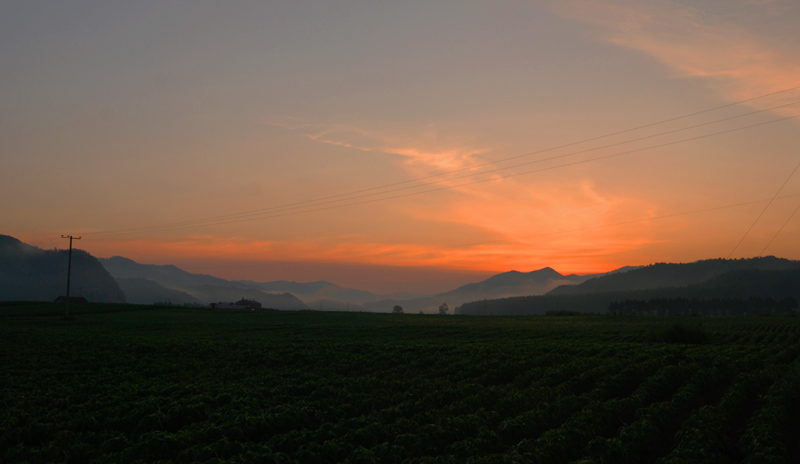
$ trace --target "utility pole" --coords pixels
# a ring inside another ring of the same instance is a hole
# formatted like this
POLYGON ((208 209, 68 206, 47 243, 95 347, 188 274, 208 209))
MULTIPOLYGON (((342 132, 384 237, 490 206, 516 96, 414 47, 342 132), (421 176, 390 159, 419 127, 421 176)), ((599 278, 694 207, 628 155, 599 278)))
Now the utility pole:
POLYGON ((71 235, 62 235, 61 238, 69 238, 70 242, 69 247, 68 258, 67 281, 67 285, 65 305, 65 317, 69 317, 69 310, 70 288, 71 267, 71 263, 72 245, 73 239, 80 240, 82 237, 74 237, 71 235))

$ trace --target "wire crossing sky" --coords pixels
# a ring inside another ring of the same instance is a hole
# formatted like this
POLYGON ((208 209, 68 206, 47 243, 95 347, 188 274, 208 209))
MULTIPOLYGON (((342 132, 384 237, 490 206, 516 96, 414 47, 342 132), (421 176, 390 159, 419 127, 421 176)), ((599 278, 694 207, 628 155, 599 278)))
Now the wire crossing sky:
POLYGON ((791 177, 773 202, 766 205, 800 160, 800 42, 796 41, 800 7, 796 1, 671 1, 574 0, 546 2, 417 1, 382 4, 362 1, 234 2, 191 1, 109 3, 3 1, 0 17, 0 232, 41 247, 61 246, 60 234, 83 235, 80 246, 96 256, 122 255, 144 263, 175 264, 190 271, 206 269, 220 277, 259 280, 322 280, 374 291, 438 292, 498 272, 552 267, 563 273, 603 272, 622 266, 724 257, 753 257, 763 252, 800 260, 800 219, 795 215, 800 178, 791 177))
MULTIPOLYGON (((386 200, 406 196, 432 192, 456 187, 452 185, 395 196, 374 198, 378 195, 449 183, 455 180, 465 179, 514 168, 572 156, 618 146, 740 118, 772 110, 798 105, 800 100, 769 108, 750 112, 713 121, 631 139, 609 145, 591 148, 509 166, 498 167, 488 170, 480 170, 486 166, 492 166, 498 163, 535 155, 561 148, 577 145, 586 141, 567 144, 558 147, 503 159, 497 161, 439 173, 420 178, 367 189, 253 211, 196 220, 137 228, 97 232, 94 236, 101 235, 125 234, 171 230, 178 228, 196 228, 212 225, 266 219, 288 215, 319 211, 326 209, 362 204, 366 202, 386 200), (436 181, 426 181, 432 178, 439 178, 466 171, 477 171, 470 174, 465 174, 436 181), (366 201, 351 203, 362 198, 373 198, 366 201), (407 185, 402 188, 397 185, 407 185)), ((799 114, 705 134, 686 139, 669 142, 665 144, 631 150, 552 167, 547 169, 552 169, 577 163, 588 162, 674 144, 761 126, 799 117, 799 114)), ((609 135, 592 138, 587 141, 592 141, 660 124, 711 111, 706 110, 701 112, 635 128, 617 132, 609 135)), ((796 89, 792 88, 736 103, 739 104, 796 89)), ((497 180, 502 178, 492 178, 468 182, 469 184, 497 180)), ((518 172, 507 176, 522 175, 539 170, 524 172, 518 172)))

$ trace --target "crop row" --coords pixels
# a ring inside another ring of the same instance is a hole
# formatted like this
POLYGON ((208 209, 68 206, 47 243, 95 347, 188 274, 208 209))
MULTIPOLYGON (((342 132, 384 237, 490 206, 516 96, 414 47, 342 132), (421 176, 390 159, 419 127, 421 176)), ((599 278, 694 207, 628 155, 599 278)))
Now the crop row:
POLYGON ((771 328, 798 323, 792 319, 714 320, 702 322, 712 337, 706 345, 655 342, 642 333, 664 329, 663 322, 579 319, 574 323, 544 318, 516 321, 460 318, 432 318, 429 326, 414 319, 353 316, 353 326, 341 326, 342 315, 270 314, 240 321, 203 320, 189 313, 152 313, 155 322, 111 314, 72 326, 23 321, 1 327, 0 347, 6 355, 0 368, 0 461, 5 462, 407 462, 628 462, 735 461, 763 456, 785 459, 796 456, 789 437, 798 427, 798 345, 771 328), (741 334, 733 343, 728 334, 741 334), (325 328, 325 320, 339 325, 325 328))

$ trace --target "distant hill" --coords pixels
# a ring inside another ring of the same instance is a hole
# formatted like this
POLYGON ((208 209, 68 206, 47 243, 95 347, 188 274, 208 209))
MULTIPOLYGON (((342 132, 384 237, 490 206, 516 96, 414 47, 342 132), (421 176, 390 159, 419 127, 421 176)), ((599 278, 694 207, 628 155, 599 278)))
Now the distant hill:
POLYGON ((800 268, 796 269, 780 270, 747 269, 743 270, 734 270, 713 278, 705 282, 688 287, 685 298, 700 295, 705 299, 718 298, 748 298, 752 296, 764 298, 782 299, 787 297, 791 297, 800 300, 800 268))
POLYGON ((481 282, 465 285, 454 290, 438 295, 445 298, 449 297, 466 298, 478 295, 495 296, 505 296, 510 293, 517 294, 541 294, 562 285, 571 286, 585 281, 594 276, 563 275, 549 267, 526 273, 511 271, 495 275, 481 282))
POLYGON ((593 278, 586 281, 579 285, 563 286, 554 289, 548 293, 554 295, 597 293, 617 291, 638 290, 671 287, 680 287, 696 284, 731 271, 742 270, 783 270, 800 269, 800 261, 771 257, 729 260, 719 259, 703 260, 690 263, 657 263, 635 269, 621 274, 613 273, 593 278))
POLYGON ((647 300, 655 298, 747 298, 751 296, 780 298, 791 297, 800 300, 800 262, 771 257, 737 260, 709 260, 683 264, 671 264, 661 263, 632 270, 624 274, 597 277, 575 286, 558 288, 544 295, 499 299, 490 299, 466 303, 457 308, 456 313, 475 315, 540 315, 550 311, 566 310, 580 312, 605 312, 612 301, 647 300), (714 276, 714 269, 728 270, 714 276))
MULTIPOLYGON (((11 236, 0 235, 0 301, 54 301, 57 297, 66 294, 66 282, 68 250, 44 250, 26 244, 11 236)), ((84 297, 93 302, 110 302, 117 303, 126 301, 125 296, 119 285, 95 257, 84 251, 73 248, 71 275, 71 295, 84 297)))
POLYGON ((124 257, 116 256, 109 258, 99 258, 100 262, 114 278, 133 279, 147 279, 169 288, 178 288, 204 285, 233 286, 227 280, 208 275, 190 273, 172 265, 164 265, 142 264, 124 257))
POLYGON ((468 284, 451 291, 431 296, 424 296, 405 294, 379 295, 366 291, 346 288, 324 281, 302 283, 289 281, 257 282, 246 280, 230 281, 208 275, 190 273, 171 265, 141 264, 127 258, 116 256, 99 260, 115 278, 119 279, 131 301, 143 302, 162 301, 207 303, 226 300, 237 300, 243 297, 254 299, 267 306, 265 295, 292 294, 300 303, 281 298, 277 303, 295 309, 307 308, 342 311, 390 312, 395 305, 402 305, 406 312, 433 312, 444 302, 453 307, 468 301, 479 299, 523 295, 541 294, 564 284, 577 284, 595 276, 562 275, 549 267, 525 273, 514 271, 499 274, 477 283, 468 284))
POLYGON ((260 290, 255 283, 234 282, 208 275, 190 273, 172 265, 141 264, 127 258, 116 256, 115 257, 100 259, 101 263, 122 285, 131 302, 146 304, 167 301, 178 304, 189 303, 197 303, 207 305, 213 302, 232 302, 244 298, 258 301, 266 308, 291 310, 308 309, 308 305, 288 292, 269 292, 260 290))
POLYGON ((381 298, 381 296, 367 291, 345 288, 325 281, 320 281, 305 283, 301 283, 290 281, 256 282, 244 280, 230 282, 238 286, 254 288, 267 292, 285 292, 293 294, 318 307, 319 300, 344 303, 344 308, 347 303, 359 304, 375 300, 381 298))
POLYGON ((302 283, 290 281, 257 282, 248 280, 239 280, 231 281, 208 275, 190 273, 172 265, 142 264, 127 258, 117 256, 99 260, 116 279, 144 279, 151 283, 125 281, 121 283, 130 299, 138 301, 163 301, 167 296, 173 302, 183 301, 186 297, 175 294, 170 295, 168 291, 179 291, 187 294, 192 302, 197 301, 206 304, 232 298, 236 301, 247 295, 268 307, 267 300, 279 305, 278 309, 305 309, 309 308, 342 311, 348 310, 355 311, 365 310, 360 303, 378 300, 387 297, 366 291, 346 288, 324 281, 302 283), (280 295, 291 294, 294 298, 293 302, 285 297, 277 298, 265 295, 280 295))
POLYGON ((432 296, 412 299, 386 299, 362 305, 368 310, 375 311, 391 311, 394 305, 399 305, 403 307, 405 312, 435 312, 442 303, 446 303, 452 308, 467 302, 479 299, 491 299, 527 295, 540 295, 562 285, 574 285, 585 281, 595 276, 562 275, 551 268, 547 267, 542 269, 525 273, 516 271, 511 271, 495 275, 483 281, 465 285, 453 290, 432 296))
POLYGON ((128 298, 128 302, 136 304, 151 304, 155 302, 167 302, 175 304, 192 304, 207 305, 212 302, 231 302, 243 299, 251 299, 260 302, 264 308, 291 310, 309 309, 307 305, 290 293, 271 294, 262 292, 257 290, 223 286, 203 285, 187 287, 185 291, 165 287, 152 280, 137 278, 118 278, 117 280, 128 298))
POLYGON ((155 302, 167 302, 180 305, 185 304, 200 303, 197 298, 183 291, 167 288, 154 281, 140 278, 115 278, 126 296, 127 302, 133 304, 152 304, 155 302))
POLYGON ((241 299, 254 300, 260 302, 263 308, 279 309, 286 310, 295 310, 310 309, 306 304, 290 293, 268 293, 253 289, 245 289, 233 286, 223 286, 204 285, 186 288, 187 292, 196 297, 199 301, 214 302, 230 302, 237 301, 241 299))

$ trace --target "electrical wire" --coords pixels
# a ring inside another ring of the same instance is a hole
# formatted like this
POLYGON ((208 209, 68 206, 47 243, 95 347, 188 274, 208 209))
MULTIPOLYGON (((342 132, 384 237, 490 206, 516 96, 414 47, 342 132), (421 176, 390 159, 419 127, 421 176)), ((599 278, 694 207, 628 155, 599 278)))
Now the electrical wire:
POLYGON ((737 243, 732 250, 725 259, 729 259, 749 234, 762 217, 772 204, 789 181, 794 175, 800 167, 800 163, 798 163, 780 187, 772 198, 756 218, 737 243))
MULTIPOLYGON (((798 163, 773 196, 761 211, 729 253, 719 264, 716 269, 700 288, 695 298, 700 299, 703 294, 707 289, 710 284, 711 280, 715 278, 720 272, 726 261, 730 259, 731 257, 757 224, 784 188, 800 167, 800 163, 798 163)), ((744 276, 743 273, 739 278, 729 289, 726 295, 729 295, 742 280, 744 276)), ((784 228, 782 226, 777 233, 784 228)))
POLYGON ((744 117, 797 104, 797 101, 726 118, 620 142, 561 155, 503 167, 439 181, 419 184, 390 190, 386 189, 427 179, 451 175, 455 173, 474 170, 483 167, 576 145, 667 123, 768 97, 800 88, 799 86, 696 112, 608 134, 550 148, 480 164, 423 177, 370 188, 262 209, 188 221, 184 221, 152 226, 84 233, 88 236, 99 236, 151 232, 193 226, 198 227, 228 223, 219 221, 250 218, 255 219, 264 219, 263 214, 336 203, 405 190, 410 190, 509 169, 532 164, 544 162, 622 145, 744 117))
MULTIPOLYGON (((502 243, 508 243, 516 241, 575 233, 647 222, 668 219, 741 207, 754 205, 770 201, 773 199, 760 199, 737 203, 657 216, 650 216, 643 218, 592 226, 520 236, 510 239, 501 239, 486 241, 463 243, 454 245, 425 248, 417 251, 424 252, 433 252, 443 250, 465 248, 502 243)), ((349 259, 384 257, 405 254, 406 250, 398 250, 378 253, 348 256, 349 259)), ((192 267, 193 270, 223 269, 245 267, 259 267, 263 263, 250 264, 238 264, 231 266, 214 266, 192 267)), ((327 259, 314 259, 314 263, 333 262, 340 261, 341 258, 331 258, 327 259)), ((800 193, 777 197, 783 199, 800 197, 800 193)))
MULTIPOLYGON (((180 223, 127 230, 111 231, 103 233, 84 233, 83 236, 100 236, 123 235, 136 233, 169 231, 190 228, 214 226, 276 218, 366 204, 454 189, 477 184, 497 181, 525 175, 558 169, 603 160, 665 147, 762 126, 793 119, 800 117, 799 114, 753 124, 683 139, 596 157, 547 167, 465 182, 455 185, 450 185, 413 192, 321 207, 316 207, 312 205, 307 209, 298 209, 282 212, 278 210, 275 214, 259 213, 246 217, 217 220, 208 219, 203 223, 194 222, 188 224, 180 223)), ((486 175, 506 168, 501 168, 496 170, 479 173, 486 175)), ((535 163, 531 162, 522 164, 512 167, 518 167, 535 163)), ((464 176, 463 178, 476 177, 472 176, 464 176)), ((441 183, 431 183, 435 185, 441 183)))
MULTIPOLYGON (((719 110, 798 89, 800 85, 776 92, 672 118, 566 144, 404 181, 255 210, 214 217, 144 227, 87 233, 83 235, 96 237, 213 226, 274 218, 353 206, 452 189, 593 162, 674 145, 775 123, 800 117, 795 115, 654 145, 536 169, 479 179, 478 177, 602 150, 704 127, 796 105, 799 101, 795 101, 762 109, 613 143, 506 166, 498 166, 499 164, 636 131, 719 110), (437 177, 441 180, 422 182, 437 177), (493 169, 479 170, 491 165, 493 169), (452 184, 461 180, 469 181, 452 184)), ((512 240, 523 240, 531 238, 570 233, 682 216, 758 203, 763 200, 693 211, 590 227, 517 237, 512 240)), ((773 203, 779 196, 789 181, 800 167, 800 162, 790 174, 745 232, 725 259, 729 260, 773 203)), ((759 256, 764 253, 800 209, 800 204, 767 243, 759 256)), ((435 249, 466 248, 495 243, 508 242, 512 239, 439 247, 435 249)), ((404 250, 367 255, 363 257, 372 257, 406 253, 404 250)))
POLYGON ((766 251, 773 242, 784 229, 795 215, 800 209, 800 204, 799 204, 792 213, 776 232, 762 250, 759 255, 759 257, 763 256, 766 251))

